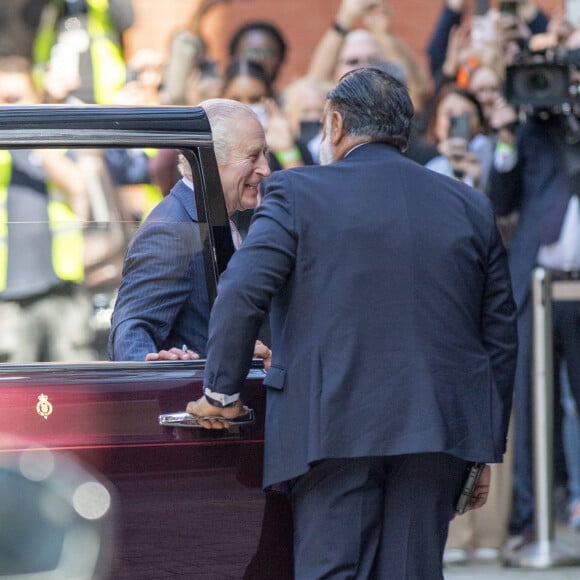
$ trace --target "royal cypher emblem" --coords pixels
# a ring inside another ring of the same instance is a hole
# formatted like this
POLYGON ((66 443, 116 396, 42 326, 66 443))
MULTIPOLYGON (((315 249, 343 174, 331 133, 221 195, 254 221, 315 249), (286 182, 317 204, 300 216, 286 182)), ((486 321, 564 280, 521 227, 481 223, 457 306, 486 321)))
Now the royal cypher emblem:
POLYGON ((42 393, 38 397, 39 402, 37 403, 36 408, 37 413, 41 416, 46 420, 48 416, 52 414, 53 410, 53 406, 51 402, 48 401, 48 396, 42 393))

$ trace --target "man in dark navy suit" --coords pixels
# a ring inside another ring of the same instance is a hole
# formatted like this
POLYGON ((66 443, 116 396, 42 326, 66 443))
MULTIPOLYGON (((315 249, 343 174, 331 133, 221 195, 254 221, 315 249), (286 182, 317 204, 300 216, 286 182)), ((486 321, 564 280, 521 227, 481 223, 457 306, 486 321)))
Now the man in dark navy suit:
MULTIPOLYGON (((273 363, 263 383, 268 388, 265 445, 264 487, 286 482, 293 508, 296 579, 332 578, 442 580, 442 555, 450 521, 470 462, 501 462, 505 450, 517 345, 515 312, 506 257, 487 196, 453 179, 433 173, 402 155, 408 142, 413 110, 407 89, 387 73, 370 67, 347 73, 329 94, 323 118, 322 167, 306 167, 277 172, 270 178, 242 248, 235 253, 221 279, 210 322, 204 397, 187 405, 190 414, 218 417, 201 421, 206 428, 222 428, 243 411, 238 395, 249 368, 260 321, 270 312, 273 363)), ((489 483, 489 466, 476 489, 471 508, 485 504, 489 483)))
MULTIPOLYGON (((209 308, 200 235, 190 166, 184 159, 179 167, 183 177, 151 213, 135 235, 128 249, 123 268, 123 275, 112 319, 112 326, 109 341, 109 355, 112 360, 172 360, 205 357, 209 308)), ((259 198, 258 185, 270 172, 265 156, 266 146, 264 131, 257 117, 249 107, 235 101, 224 99, 211 99, 201 103, 210 121, 217 162, 228 214, 254 208, 259 198)), ((269 356, 269 350, 259 343, 255 355, 262 358, 269 356)), ((241 236, 231 221, 234 246, 241 242, 241 236)))

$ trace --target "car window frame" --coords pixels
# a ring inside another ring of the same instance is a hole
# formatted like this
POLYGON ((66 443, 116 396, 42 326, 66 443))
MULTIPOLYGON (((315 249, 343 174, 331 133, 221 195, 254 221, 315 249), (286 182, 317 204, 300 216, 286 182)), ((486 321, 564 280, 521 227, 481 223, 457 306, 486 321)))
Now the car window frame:
POLYGON ((204 110, 200 107, 181 107, 159 106, 138 107, 89 105, 36 105, 0 107, 0 149, 36 149, 63 148, 94 149, 117 148, 162 148, 179 150, 191 165, 198 219, 201 226, 206 282, 210 309, 216 299, 219 275, 224 271, 234 251, 229 222, 215 155, 210 125, 204 110))

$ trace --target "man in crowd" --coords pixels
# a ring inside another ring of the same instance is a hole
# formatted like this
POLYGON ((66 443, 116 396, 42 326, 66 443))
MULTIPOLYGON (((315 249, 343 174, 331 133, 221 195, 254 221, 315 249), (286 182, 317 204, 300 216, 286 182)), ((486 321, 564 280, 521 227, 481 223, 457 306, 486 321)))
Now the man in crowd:
MULTIPOLYGON (((191 359, 205 356, 209 307, 203 258, 203 244, 197 217, 191 168, 184 158, 179 166, 183 177, 151 213, 133 239, 128 249, 123 270, 123 276, 113 315, 109 344, 109 357, 114 360, 128 360, 191 359)), ((217 162, 228 214, 255 208, 259 198, 258 185, 270 172, 265 156, 266 144, 264 132, 258 118, 250 108, 238 102, 225 99, 212 99, 202 102, 211 126, 217 162)), ((234 247, 241 242, 240 235, 231 221, 234 247)), ((259 344, 256 356, 266 356, 269 351, 259 344)))
POLYGON ((115 93, 125 85, 127 74, 124 35, 134 22, 134 10, 132 0, 39 0, 30 5, 26 15, 32 22, 37 21, 38 27, 32 51, 35 68, 35 80, 45 87, 47 71, 54 77, 56 76, 70 98, 75 98, 87 103, 109 104, 114 101, 115 93))
MULTIPOLYGON (((88 361, 95 359, 94 336, 90 326, 92 304, 84 285, 84 257, 82 220, 87 217, 88 185, 76 157, 62 150, 19 149, 0 151, 0 318, 2 325, 0 336, 0 362, 88 361)), ((22 56, 0 58, 0 106, 39 104, 42 100, 33 83, 30 62, 22 56)))
MULTIPOLYGON (((187 405, 191 415, 219 417, 201 421, 206 428, 226 428, 228 420, 244 412, 238 395, 249 367, 260 322, 270 311, 273 361, 263 384, 268 388, 265 445, 264 486, 287 482, 294 515, 295 578, 398 578, 433 580, 442 578, 442 556, 449 524, 470 462, 500 463, 505 450, 517 345, 514 304, 506 258, 487 196, 457 181, 428 171, 400 154, 407 147, 413 110, 407 89, 380 69, 366 68, 347 73, 329 94, 323 118, 321 161, 327 167, 305 167, 274 173, 269 180, 244 245, 231 259, 220 283, 210 322, 204 397, 187 405)), ((472 509, 484 505, 490 481, 487 466, 475 491, 472 509)))

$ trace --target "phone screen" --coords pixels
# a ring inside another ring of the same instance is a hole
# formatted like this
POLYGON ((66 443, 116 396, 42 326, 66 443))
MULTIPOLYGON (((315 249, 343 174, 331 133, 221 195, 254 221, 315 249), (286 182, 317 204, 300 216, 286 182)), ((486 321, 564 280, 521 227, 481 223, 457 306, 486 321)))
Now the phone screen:
POLYGON ((455 116, 450 117, 450 123, 448 137, 451 138, 461 138, 469 141, 471 137, 471 131, 470 120, 469 115, 465 114, 455 116))

